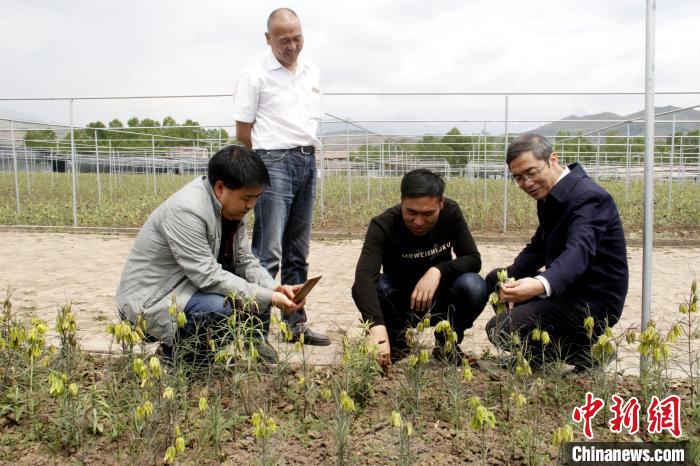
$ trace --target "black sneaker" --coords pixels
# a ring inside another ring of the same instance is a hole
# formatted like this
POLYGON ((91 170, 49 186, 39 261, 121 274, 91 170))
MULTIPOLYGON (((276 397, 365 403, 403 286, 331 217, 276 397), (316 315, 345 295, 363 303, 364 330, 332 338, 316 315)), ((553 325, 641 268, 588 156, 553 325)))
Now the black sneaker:
POLYGON ((576 355, 568 360, 568 363, 574 365, 574 373, 581 373, 594 370, 603 369, 609 365, 609 364, 617 359, 617 351, 613 349, 613 354, 608 356, 606 359, 602 360, 595 359, 591 355, 587 353, 576 355))
POLYGON ((462 365, 466 360, 471 368, 479 368, 478 359, 474 356, 465 354, 461 347, 458 345, 454 345, 449 353, 446 353, 443 346, 435 346, 432 352, 433 358, 442 362, 452 364, 457 366, 462 365))
MULTIPOLYGON (((270 345, 266 339, 256 339, 252 341, 252 342, 257 352, 258 360, 270 364, 276 364, 278 361, 278 355, 275 349, 270 345)), ((247 349, 250 342, 246 341, 245 346, 247 349)))

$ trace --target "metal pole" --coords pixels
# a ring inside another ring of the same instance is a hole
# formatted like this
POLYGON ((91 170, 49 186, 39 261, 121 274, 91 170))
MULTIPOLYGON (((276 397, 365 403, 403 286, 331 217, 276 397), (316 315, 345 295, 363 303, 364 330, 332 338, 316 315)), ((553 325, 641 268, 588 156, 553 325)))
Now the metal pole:
POLYGON ((323 141, 323 132, 322 128, 323 118, 320 118, 319 123, 319 136, 321 144, 320 159, 320 210, 321 218, 323 221, 324 215, 324 188, 325 166, 325 151, 323 141))
POLYGON ((508 99, 508 94, 505 97, 504 140, 504 185, 503 208, 503 227, 502 232, 505 234, 507 231, 508 200, 509 169, 508 165, 505 162, 507 154, 508 142, 508 108, 509 104, 508 99))
POLYGON ((696 158, 696 184, 700 184, 700 126, 698 130, 698 135, 696 138, 696 144, 698 148, 698 150, 696 158))
MULTIPOLYGON (((655 117, 654 113, 655 61, 655 14, 656 4, 655 0, 646 0, 646 43, 645 66, 645 153, 644 176, 644 203, 643 258, 642 315, 642 331, 644 331, 651 319, 652 264, 653 232, 653 175, 654 153, 654 125, 655 117)), ((640 361, 640 377, 646 370, 646 359, 642 354, 640 361)))
POLYGON ((16 211, 18 215, 21 211, 20 206, 20 201, 18 181, 18 175, 17 158, 15 140, 14 126, 14 122, 11 120, 10 122, 12 146, 13 160, 13 167, 15 188, 16 200, 16 211))
MULTIPOLYGON (((598 144, 596 155, 596 165, 595 180, 598 181, 598 179, 600 168, 600 144, 598 144)), ((600 140, 600 131, 599 134, 599 142, 600 140)))
POLYGON ((384 145, 383 138, 380 143, 379 160, 379 192, 380 196, 382 195, 383 185, 384 170, 383 161, 383 155, 384 145))
POLYGON ((155 147, 154 136, 152 136, 152 151, 153 173, 153 183, 154 195, 158 194, 157 193, 157 187, 156 170, 156 166, 155 147))
POLYGON ((669 155, 669 168, 668 191, 668 210, 670 214, 672 207, 672 197, 673 167, 673 163, 675 144, 675 136, 676 116, 675 112, 672 117, 672 128, 671 147, 669 155))
POLYGON ((72 172, 72 198, 73 220, 73 226, 78 227, 77 212, 77 195, 76 160, 76 156, 74 132, 73 105, 73 101, 72 97, 69 101, 70 136, 72 172))
POLYGON ((27 152, 26 144, 27 143, 23 141, 23 152, 25 160, 25 170, 27 182, 27 186, 28 194, 31 195, 31 187, 29 171, 29 160, 27 152))
POLYGON ((630 180, 631 156, 630 133, 630 123, 628 122, 626 126, 627 135, 626 142, 626 151, 625 164, 626 168, 625 179, 625 201, 629 200, 628 199, 628 195, 630 180))
POLYGON ((346 123, 346 146, 347 168, 348 192, 349 207, 352 207, 352 196, 351 175, 351 163, 350 159, 349 140, 349 128, 347 120, 346 123))
MULTIPOLYGON (((486 143, 487 139, 486 130, 486 122, 484 122, 483 127, 483 181, 483 191, 484 197, 482 207, 482 211, 486 209, 488 197, 487 193, 488 187, 487 179, 488 177, 486 155, 486 143)), ((481 225, 483 229, 485 222, 485 216, 483 213, 481 216, 482 221, 481 225)))
POLYGON ((101 203, 101 186, 100 173, 99 152, 98 143, 97 128, 94 132, 95 140, 95 144, 96 166, 97 183, 98 197, 98 203, 101 203))
POLYGON ((366 168, 367 190, 367 199, 369 202, 370 198, 370 185, 369 164, 369 132, 366 132, 366 148, 365 146, 366 164, 365 163, 366 168))
POLYGON ((113 154, 111 144, 111 139, 109 139, 108 141, 108 145, 109 167, 109 188, 110 194, 112 194, 113 186, 112 188, 113 166, 113 154))

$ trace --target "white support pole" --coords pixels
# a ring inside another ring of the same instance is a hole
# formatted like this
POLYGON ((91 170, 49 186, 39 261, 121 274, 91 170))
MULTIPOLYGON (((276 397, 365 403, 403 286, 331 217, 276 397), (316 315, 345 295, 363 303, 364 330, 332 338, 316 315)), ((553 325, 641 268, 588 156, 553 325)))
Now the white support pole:
POLYGON ((503 205, 503 224, 502 231, 505 235, 507 231, 508 203, 508 196, 509 172, 509 168, 506 162, 508 143, 508 115, 509 105, 508 94, 505 97, 505 115, 504 122, 505 120, 504 135, 504 182, 503 205))
POLYGON ((109 191, 111 196, 113 189, 112 183, 113 171, 114 168, 113 165, 113 156, 111 144, 111 139, 109 139, 108 141, 108 145, 109 167, 109 191))
POLYGON ((668 188, 668 210, 670 214, 672 207, 672 193, 673 173, 673 169, 675 142, 675 136, 676 116, 675 112, 672 117, 672 127, 671 146, 669 156, 669 165, 668 188))
POLYGON ((29 170, 29 160, 27 152, 26 142, 23 141, 23 152, 25 160, 25 171, 27 183, 27 191, 30 196, 31 194, 31 186, 29 170))
POLYGON ((369 201, 371 197, 370 192, 370 186, 369 163, 369 133, 370 132, 366 131, 366 135, 365 154, 366 158, 365 160, 367 188, 367 200, 369 201))
POLYGON ((631 174, 631 155, 630 132, 630 122, 628 122, 626 126, 627 137, 626 140, 626 150, 625 165, 626 169, 625 178, 625 202, 628 198, 629 187, 631 174))
POLYGON ((100 168, 99 153, 98 142, 97 129, 94 130, 95 143, 96 169, 97 181, 98 199, 98 203, 101 204, 101 189, 100 168))
POLYGON ((346 136, 346 152, 347 170, 348 192, 348 197, 349 207, 352 208, 352 196, 351 173, 351 162, 350 158, 349 135, 349 126, 347 121, 345 122, 346 136))
POLYGON ((73 220, 73 226, 78 227, 77 212, 77 185, 76 162, 76 155, 74 131, 73 104, 73 99, 71 98, 69 102, 70 137, 71 150, 72 178, 72 198, 73 220))
POLYGON ((153 190, 155 196, 157 193, 156 164, 155 149, 155 138, 156 137, 152 136, 152 145, 151 149, 153 168, 153 190))
POLYGON ((323 140, 324 139, 322 126, 323 122, 322 116, 319 121, 319 137, 321 145, 320 156, 320 175, 319 179, 320 185, 320 211, 321 219, 323 222, 324 216, 324 189, 325 167, 325 152, 323 140))
POLYGON ((11 136, 12 145, 13 163, 13 167, 14 177, 16 204, 16 213, 19 214, 21 210, 20 205, 20 199, 18 181, 18 174, 17 159, 15 138, 14 127, 14 121, 10 120, 11 136))
MULTIPOLYGON (((645 158, 644 169, 644 218, 643 243, 642 326, 642 331, 645 330, 651 319, 652 266, 653 236, 653 199, 654 134, 655 110, 654 106, 655 78, 655 20, 656 0, 646 0, 646 43, 645 66, 645 158)), ((646 372, 646 359, 642 354, 640 361, 640 377, 646 372)))

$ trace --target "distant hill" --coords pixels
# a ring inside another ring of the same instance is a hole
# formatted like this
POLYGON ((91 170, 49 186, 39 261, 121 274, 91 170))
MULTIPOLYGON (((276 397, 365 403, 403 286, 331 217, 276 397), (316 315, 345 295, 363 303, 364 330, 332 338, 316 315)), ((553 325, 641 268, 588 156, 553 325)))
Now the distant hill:
MULTIPOLYGON (((614 124, 615 123, 592 122, 580 121, 584 120, 626 120, 644 116, 644 110, 627 115, 620 115, 610 112, 580 116, 572 115, 565 118, 561 121, 546 124, 532 130, 533 132, 551 136, 563 131, 573 134, 582 133, 588 133, 614 124)), ((656 117, 655 131, 656 135, 670 135, 672 128, 672 114, 656 117)), ((677 120, 691 120, 700 121, 700 111, 691 109, 675 113, 677 120)), ((640 136, 644 134, 644 121, 630 123, 630 136, 640 136)), ((676 131, 688 132, 698 129, 700 123, 684 123, 676 122, 676 131)), ((604 133, 614 131, 620 134, 626 134, 626 125, 622 124, 614 128, 602 131, 604 133)), ((677 110, 680 107, 666 106, 664 107, 656 107, 655 114, 677 110)))

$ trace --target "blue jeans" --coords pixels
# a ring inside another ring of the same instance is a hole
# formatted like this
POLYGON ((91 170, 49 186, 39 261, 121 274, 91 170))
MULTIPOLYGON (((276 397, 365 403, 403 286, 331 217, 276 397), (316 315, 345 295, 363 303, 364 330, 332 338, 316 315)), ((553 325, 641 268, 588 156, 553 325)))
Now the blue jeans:
MULTIPOLYGON (((238 302, 232 307, 230 301, 226 301, 223 295, 198 291, 189 300, 184 309, 186 320, 185 326, 177 331, 176 339, 180 341, 187 339, 187 347, 182 349, 184 358, 194 361, 204 360, 211 356, 208 343, 209 338, 216 341, 227 337, 228 326, 226 322, 233 311, 241 313, 241 319, 251 319, 250 325, 253 329, 250 335, 251 338, 266 339, 270 322, 270 308, 261 308, 258 314, 244 313, 242 302, 238 302)), ((172 357, 172 348, 164 349, 168 356, 172 357)))
MULTIPOLYGON (((452 283, 441 282, 434 298, 431 313, 431 326, 435 325, 442 320, 448 320, 458 337, 458 345, 462 341, 464 331, 471 327, 484 308, 488 299, 489 294, 485 280, 477 274, 469 272, 458 276, 452 283)), ((414 288, 397 288, 389 276, 380 273, 378 288, 380 303, 392 348, 402 349, 406 347, 405 334, 408 327, 415 327, 424 317, 427 311, 419 312, 410 310, 410 297, 414 288)))
MULTIPOLYGON (((303 283, 307 280, 311 227, 315 197, 316 179, 315 156, 303 153, 297 150, 257 150, 268 170, 271 183, 263 192, 258 200, 254 210, 255 216, 252 243, 252 252, 274 279, 281 268, 281 283, 292 285, 303 283)), ((282 317, 293 327, 307 319, 304 311, 282 317)))

